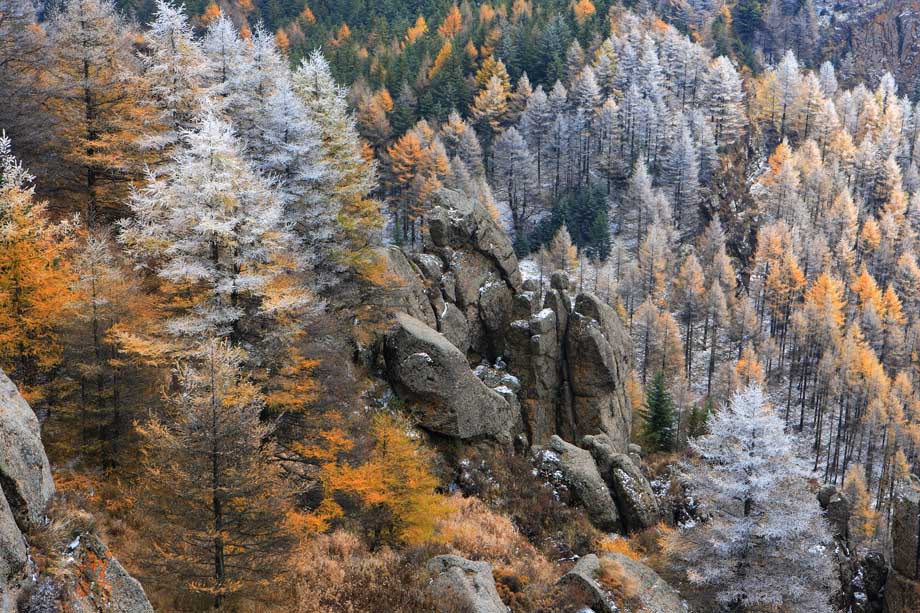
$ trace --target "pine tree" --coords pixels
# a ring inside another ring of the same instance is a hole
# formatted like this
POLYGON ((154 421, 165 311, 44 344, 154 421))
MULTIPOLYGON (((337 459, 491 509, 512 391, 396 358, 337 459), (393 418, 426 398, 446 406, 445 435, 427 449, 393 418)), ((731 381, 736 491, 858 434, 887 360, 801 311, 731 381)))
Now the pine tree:
POLYGON ((490 175, 493 167, 492 156, 493 143, 501 127, 508 109, 508 100, 511 92, 498 75, 492 75, 481 91, 476 95, 470 108, 470 115, 477 127, 484 142, 486 165, 487 171, 490 175))
POLYGON ((151 118, 154 110, 142 103, 146 98, 144 81, 137 76, 138 66, 131 52, 129 31, 110 0, 68 0, 61 12, 54 15, 49 25, 53 57, 48 86, 50 93, 47 104, 55 121, 61 165, 50 178, 54 179, 56 191, 55 204, 68 212, 82 214, 90 226, 122 216, 131 181, 141 174, 139 131, 151 118))
POLYGON ((521 256, 529 252, 527 241, 529 231, 540 210, 540 202, 537 187, 536 163, 520 133, 512 126, 500 136, 495 144, 493 182, 496 196, 504 201, 510 211, 516 249, 521 256))
POLYGON ((675 411, 671 395, 667 388, 666 380, 663 372, 659 371, 654 376, 646 392, 646 401, 642 416, 645 423, 644 430, 644 440, 647 452, 670 452, 676 448, 677 436, 677 427, 675 411))
POLYGON ((177 7, 165 0, 157 0, 155 18, 146 34, 145 52, 141 57, 144 70, 144 77, 148 83, 147 95, 151 106, 157 114, 156 120, 149 133, 141 142, 142 146, 155 152, 153 165, 160 166, 168 163, 181 139, 181 131, 193 128, 195 120, 202 110, 207 91, 208 60, 196 39, 182 7, 177 7))
POLYGON ((183 148, 161 178, 152 180, 132 198, 130 205, 135 217, 122 223, 121 241, 136 260, 145 262, 156 274, 170 298, 165 331, 184 345, 206 336, 228 336, 235 346, 243 343, 261 345, 269 338, 286 335, 278 317, 306 306, 307 294, 290 280, 290 273, 298 268, 293 241, 283 225, 283 209, 278 198, 242 156, 241 150, 228 125, 209 110, 199 121, 196 131, 183 133, 183 148), (268 320, 276 324, 266 329, 268 320))
POLYGON ((319 257, 318 267, 331 272, 322 281, 323 286, 335 283, 339 275, 335 273, 341 268, 352 271, 365 278, 372 278, 379 273, 379 262, 374 249, 379 243, 379 235, 384 223, 378 204, 369 198, 376 183, 376 165, 366 158, 354 121, 348 110, 345 91, 334 80, 328 63, 320 51, 315 51, 304 59, 293 76, 293 90, 304 104, 307 118, 317 126, 322 148, 322 159, 331 178, 323 182, 321 191, 326 200, 325 207, 318 209, 314 207, 299 211, 301 234, 307 240, 316 242, 315 249, 319 257), (325 230, 333 223, 334 231, 325 230))
POLYGON ((726 57, 720 56, 713 63, 707 76, 705 85, 709 116, 713 126, 713 130, 716 146, 726 148, 738 140, 740 130, 745 123, 742 105, 744 97, 741 81, 730 60, 726 57))
POLYGON ((47 216, 45 205, 34 197, 33 178, 11 154, 11 141, 4 134, 0 138, 0 368, 20 385, 25 397, 33 401, 41 400, 41 382, 61 361, 63 348, 58 333, 70 300, 72 274, 66 254, 69 244, 66 227, 53 224, 47 216))
POLYGON ((784 431, 784 423, 772 411, 759 387, 750 387, 733 396, 730 403, 712 416, 709 422, 710 434, 691 441, 691 446, 702 459, 699 465, 687 466, 692 489, 713 516, 710 520, 682 531, 669 541, 669 550, 688 564, 688 578, 692 583, 711 587, 719 604, 731 607, 778 607, 819 612, 832 610, 828 600, 839 586, 828 554, 831 538, 815 498, 806 486, 805 473, 794 454, 793 441, 784 431))
POLYGON ((234 599, 256 599, 260 591, 267 592, 278 577, 285 548, 284 519, 290 496, 277 464, 269 461, 271 446, 265 444, 270 429, 258 419, 263 400, 242 369, 243 353, 223 341, 209 340, 174 370, 178 391, 172 395, 166 413, 137 426, 144 441, 143 503, 159 534, 151 567, 160 571, 150 579, 210 598, 217 609, 234 599))

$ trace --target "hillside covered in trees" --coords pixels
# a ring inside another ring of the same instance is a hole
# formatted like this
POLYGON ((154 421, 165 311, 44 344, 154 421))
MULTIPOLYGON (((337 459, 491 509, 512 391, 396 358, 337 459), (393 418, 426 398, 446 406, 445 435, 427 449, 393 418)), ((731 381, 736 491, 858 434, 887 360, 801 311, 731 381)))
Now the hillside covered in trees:
POLYGON ((0 611, 306 611, 583 612, 917 612, 920 602, 920 112, 910 58, 879 43, 861 55, 853 33, 889 28, 883 13, 819 2, 617 3, 598 0, 215 2, 0 1, 0 236, 0 611))

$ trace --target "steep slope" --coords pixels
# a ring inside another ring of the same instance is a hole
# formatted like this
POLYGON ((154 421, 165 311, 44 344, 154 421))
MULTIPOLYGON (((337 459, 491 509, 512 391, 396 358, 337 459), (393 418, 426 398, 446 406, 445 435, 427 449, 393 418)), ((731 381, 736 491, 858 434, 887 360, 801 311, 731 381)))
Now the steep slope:
POLYGON ((58 530, 58 526, 76 526, 77 522, 70 523, 61 510, 53 508, 55 489, 48 460, 41 442, 38 419, 6 375, 0 370, 0 485, 3 494, 0 498, 0 610, 42 613, 64 610, 80 613, 145 613, 153 611, 140 584, 130 576, 93 533, 76 528, 58 530), (50 544, 53 549, 37 552, 36 547, 46 547, 50 544), (40 558, 46 561, 38 566, 33 560, 40 558))

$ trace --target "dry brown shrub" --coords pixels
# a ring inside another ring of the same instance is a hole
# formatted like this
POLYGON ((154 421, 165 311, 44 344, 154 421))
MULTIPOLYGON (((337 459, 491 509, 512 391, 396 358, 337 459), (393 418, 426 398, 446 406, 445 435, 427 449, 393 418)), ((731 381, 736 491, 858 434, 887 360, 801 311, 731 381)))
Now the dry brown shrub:
POLYGON ((291 602, 278 610, 324 613, 386 611, 395 613, 442 610, 442 605, 435 607, 424 588, 428 577, 425 564, 429 558, 445 551, 430 547, 420 547, 398 552, 388 548, 370 551, 358 536, 340 530, 332 533, 314 536, 300 545, 294 555, 292 563, 291 602))
POLYGON ((492 566, 497 589, 503 601, 515 613, 523 613, 539 610, 538 604, 552 587, 560 573, 515 527, 509 518, 493 511, 481 501, 475 498, 456 495, 449 499, 454 512, 439 522, 438 530, 439 540, 457 554, 468 559, 488 561, 492 566))

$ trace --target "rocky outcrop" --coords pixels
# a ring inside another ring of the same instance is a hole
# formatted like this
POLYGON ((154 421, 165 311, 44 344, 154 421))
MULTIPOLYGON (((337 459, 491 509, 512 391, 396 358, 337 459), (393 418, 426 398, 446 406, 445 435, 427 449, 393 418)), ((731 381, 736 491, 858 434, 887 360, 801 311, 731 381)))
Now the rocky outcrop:
POLYGON ((43 557, 61 557, 63 566, 75 572, 45 576, 28 567, 31 550, 25 536, 31 532, 46 529, 46 514, 55 491, 48 460, 40 439, 38 419, 7 376, 0 371, 0 499, 0 611, 16 611, 16 601, 24 603, 25 611, 39 613, 59 610, 63 601, 65 610, 80 613, 152 613, 152 609, 141 587, 108 552, 105 546, 92 534, 82 534, 63 551, 42 551, 43 557))
POLYGON ((487 562, 467 560, 456 555, 443 555, 432 558, 427 565, 428 571, 433 575, 429 589, 436 602, 444 603, 441 609, 467 611, 474 613, 506 613, 508 609, 501 600, 497 591, 491 567, 487 562))
POLYGON ((549 443, 550 454, 543 454, 543 460, 557 464, 562 476, 562 480, 571 490, 593 524, 600 529, 608 532, 619 531, 622 527, 617 508, 590 452, 566 442, 554 434, 549 443))
POLYGON ((599 558, 592 553, 581 558, 573 569, 561 578, 559 584, 577 586, 580 592, 587 595, 589 602, 581 603, 600 613, 614 613, 624 609, 624 600, 637 601, 642 610, 658 613, 685 613, 688 609, 681 599, 678 593, 650 568, 622 554, 605 554, 604 558, 599 558), (606 576, 603 568, 604 560, 611 562, 617 576, 606 576), (623 594, 623 586, 629 586, 629 594, 623 594))
POLYGON ((522 381, 525 426, 533 444, 543 445, 554 433, 574 442, 586 435, 605 433, 611 438, 618 452, 626 453, 631 424, 631 411, 626 401, 624 383, 628 366, 626 332, 616 312, 592 294, 582 293, 573 302, 567 291, 568 279, 560 273, 552 276, 550 289, 545 296, 542 310, 530 316, 528 320, 518 320, 512 323, 508 341, 510 368, 522 381))
POLYGON ((503 353, 505 333, 511 320, 512 304, 515 294, 522 290, 522 278, 510 239, 482 204, 457 192, 444 189, 434 194, 428 219, 429 238, 424 245, 425 253, 416 256, 431 288, 431 303, 438 318, 438 329, 450 338, 459 339, 461 351, 471 350, 479 356, 494 360, 503 353), (446 305, 452 305, 466 320, 465 326, 460 323, 455 312, 446 305))
POLYGON ((624 528, 628 532, 637 532, 648 528, 658 522, 660 515, 659 507, 653 491, 647 479, 629 456, 623 453, 617 453, 616 446, 607 434, 585 436, 582 444, 592 455, 599 471, 615 500, 624 528))
POLYGON ((385 360, 389 380, 395 387, 401 398, 405 399, 418 417, 421 426, 431 431, 461 439, 489 437, 506 442, 510 440, 513 422, 512 410, 507 400, 480 381, 469 367, 464 354, 442 335, 414 317, 402 313, 396 315, 396 327, 388 336, 385 343, 385 360))
POLYGON ((16 577, 21 574, 27 563, 28 550, 26 544, 5 497, 0 496, 0 585, 7 585, 16 577))
POLYGON ((576 437, 603 432, 612 439, 618 450, 626 453, 630 432, 630 411, 626 402, 624 382, 627 374, 627 361, 624 349, 630 345, 625 329, 615 311, 592 294, 583 293, 577 297, 566 335, 566 351, 568 359, 569 380, 572 390, 576 437))
POLYGON ((153 613, 153 609, 148 600, 140 583, 129 574, 125 570, 115 558, 111 556, 103 543, 93 535, 86 534, 78 537, 68 548, 67 553, 73 560, 72 564, 76 570, 76 576, 71 585, 67 586, 67 592, 70 596, 66 609, 75 613, 153 613))
POLYGON ((901 613, 916 612, 920 606, 920 480, 913 476, 903 486, 894 503, 891 533, 892 541, 892 551, 891 566, 885 590, 885 612, 890 613, 901 613))
POLYGON ((39 424, 35 414, 6 375, 0 371, 0 487, 20 528, 26 530, 41 523, 48 505, 55 491, 48 460, 41 442, 39 424))
POLYGON ((828 24, 821 47, 823 58, 839 62, 842 78, 876 84, 886 71, 894 76, 902 92, 915 92, 920 78, 920 15, 914 2, 907 0, 861 0, 842 2, 827 0, 819 0, 816 4, 819 14, 828 24))
POLYGON ((834 537, 846 541, 849 537, 850 502, 832 485, 827 485, 822 487, 817 496, 821 507, 824 512, 834 537))
POLYGON ((383 293, 380 299, 384 301, 383 308, 406 313, 432 327, 437 327, 437 321, 419 267, 406 257, 402 250, 396 247, 390 247, 384 250, 386 268, 388 276, 391 281, 387 292, 383 293))

